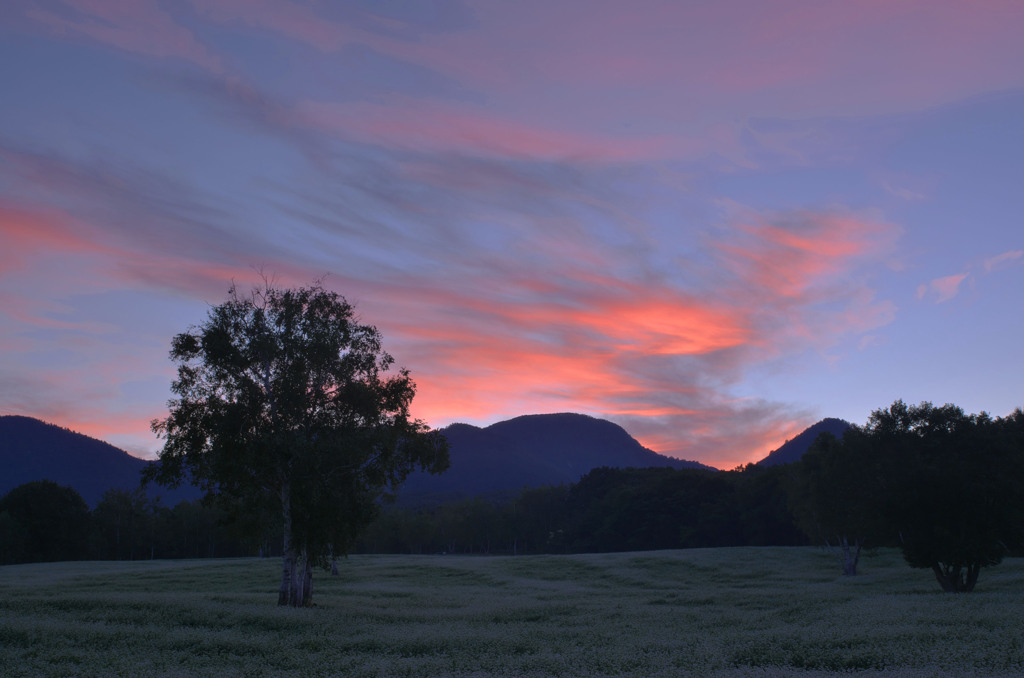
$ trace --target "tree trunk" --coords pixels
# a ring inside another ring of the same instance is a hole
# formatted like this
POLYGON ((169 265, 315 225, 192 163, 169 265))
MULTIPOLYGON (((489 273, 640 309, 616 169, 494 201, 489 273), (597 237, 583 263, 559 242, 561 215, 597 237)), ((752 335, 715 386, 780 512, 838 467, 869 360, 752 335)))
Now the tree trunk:
POLYGON ((281 494, 283 525, 283 554, 282 577, 279 593, 278 606, 307 607, 312 606, 312 562, 305 550, 298 552, 292 538, 293 530, 290 497, 290 485, 286 483, 282 486, 281 494))
POLYGON ((862 540, 858 536, 855 540, 854 552, 851 559, 849 556, 849 547, 847 544, 848 560, 850 567, 847 573, 849 576, 853 576, 857 574, 857 568, 859 564, 859 559, 862 547, 862 540))
POLYGON ((968 567, 968 571, 964 591, 969 592, 973 591, 980 572, 981 564, 975 563, 968 567))
POLYGON ((964 568, 959 565, 948 565, 937 562, 932 564, 932 568, 938 582, 945 592, 950 593, 971 592, 974 588, 980 573, 980 564, 973 563, 964 568))
POLYGON ((849 540, 845 535, 839 538, 838 552, 827 540, 826 543, 836 556, 838 560, 844 576, 855 576, 857 573, 857 568, 862 547, 862 541, 859 537, 854 539, 852 546, 849 540))
POLYGON ((292 541, 292 523, 290 499, 290 485, 286 483, 282 485, 281 494, 282 513, 283 523, 283 553, 282 578, 280 588, 278 606, 295 605, 293 595, 296 570, 296 555, 292 541))
POLYGON ((303 563, 301 584, 296 599, 299 607, 312 607, 312 595, 313 591, 312 582, 312 563, 305 552, 303 552, 303 563))

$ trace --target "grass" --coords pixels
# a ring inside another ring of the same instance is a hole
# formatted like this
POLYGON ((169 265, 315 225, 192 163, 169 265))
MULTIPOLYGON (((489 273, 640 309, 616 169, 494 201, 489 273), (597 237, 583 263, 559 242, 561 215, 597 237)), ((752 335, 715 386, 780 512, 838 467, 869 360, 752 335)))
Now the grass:
POLYGON ((282 609, 275 606, 278 561, 252 560, 57 563, 0 567, 0 674, 7 676, 608 676, 783 676, 794 675, 991 676, 1024 675, 1024 562, 1017 558, 983 571, 976 593, 956 596, 941 593, 929 572, 907 568, 897 552, 883 551, 865 559, 860 577, 843 578, 830 555, 811 548, 739 548, 590 555, 509 557, 412 556, 355 556, 341 563, 341 577, 315 574, 315 609, 282 609))

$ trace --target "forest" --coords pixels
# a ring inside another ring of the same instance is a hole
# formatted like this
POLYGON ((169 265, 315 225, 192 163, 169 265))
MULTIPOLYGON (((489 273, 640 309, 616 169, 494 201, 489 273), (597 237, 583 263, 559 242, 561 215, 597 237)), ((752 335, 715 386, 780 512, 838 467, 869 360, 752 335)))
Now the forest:
MULTIPOLYGON (((823 433, 799 462, 769 467, 750 465, 729 471, 658 468, 595 468, 574 484, 523 489, 512 499, 471 498, 410 508, 386 503, 347 550, 357 553, 462 554, 562 554, 740 546, 826 545, 834 551, 844 574, 854 574, 862 548, 899 546, 911 567, 930 568, 945 591, 971 591, 982 567, 998 564, 1005 555, 1019 555, 1024 544, 1024 411, 1004 418, 965 414, 958 406, 907 405, 900 401, 874 413, 866 425, 853 427, 841 439, 823 433)), ((166 508, 139 491, 109 490, 92 511, 73 489, 38 480, 13 489, 0 500, 0 563, 89 559, 114 560, 281 555, 281 530, 273 520, 253 514, 228 515, 223 509, 197 501, 166 508)))
POLYGON ((523 489, 513 501, 492 502, 480 497, 416 508, 388 507, 363 533, 355 545, 361 553, 498 553, 503 554, 604 552, 748 545, 801 545, 809 542, 788 508, 786 484, 792 470, 784 466, 763 468, 752 465, 729 472, 671 468, 621 469, 604 467, 591 470, 575 484, 523 489))
MULTIPOLYGON (((353 553, 412 553, 519 554, 601 552, 740 545, 801 545, 809 542, 788 508, 785 482, 793 470, 785 466, 764 468, 751 466, 727 472, 661 468, 635 469, 597 468, 570 485, 523 489, 514 499, 489 499, 483 496, 409 508, 387 503, 355 542, 353 553)), ((127 560, 280 555, 282 533, 274 521, 242 523, 222 509, 197 499, 168 507, 138 491, 108 490, 92 511, 74 490, 49 481, 37 481, 14 488, 0 500, 0 564, 66 560, 127 560)))

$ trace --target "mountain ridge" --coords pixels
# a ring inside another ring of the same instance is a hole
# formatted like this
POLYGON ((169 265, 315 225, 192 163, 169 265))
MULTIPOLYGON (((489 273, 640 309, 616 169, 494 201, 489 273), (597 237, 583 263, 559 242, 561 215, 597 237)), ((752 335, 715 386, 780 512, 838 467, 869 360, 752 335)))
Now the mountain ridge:
POLYGON ((424 473, 413 473, 407 481, 400 496, 403 503, 418 501, 452 499, 481 494, 507 493, 527 487, 572 483, 594 468, 603 466, 630 467, 713 468, 697 462, 667 457, 645 448, 620 426, 607 420, 576 413, 523 415, 482 427, 461 423, 454 423, 440 430, 449 441, 451 466, 444 474, 434 476, 424 473))
MULTIPOLYGON (((574 413, 524 415, 482 427, 456 422, 442 429, 450 444, 451 468, 437 477, 423 472, 412 473, 397 495, 402 504, 432 503, 481 495, 510 498, 523 488, 573 483, 586 473, 597 467, 638 468, 659 467, 716 469, 698 462, 667 457, 646 448, 618 425, 608 420, 574 413)), ((105 442, 35 418, 4 414, 0 421, 0 496, 19 485, 35 480, 48 479, 76 489, 90 506, 96 506, 106 489, 135 490, 139 485, 141 471, 149 463, 105 442)), ((851 425, 840 419, 823 419, 770 453, 755 465, 770 466, 798 460, 822 430, 839 436, 851 425)), ((202 496, 200 490, 190 485, 173 490, 152 485, 147 491, 150 496, 161 496, 165 505, 202 496)))
POLYGON ((768 454, 767 456, 756 463, 757 466, 772 466, 791 463, 799 460, 821 433, 828 432, 840 439, 852 426, 849 422, 836 418, 824 418, 807 428, 799 434, 768 454))
MULTIPOLYGON (((106 442, 39 419, 20 415, 0 415, 0 496, 22 484, 37 480, 52 480, 60 485, 73 487, 90 506, 96 506, 106 489, 133 490, 140 486, 142 470, 150 463, 106 442)), ((151 496, 161 496, 165 505, 200 497, 198 488, 184 486, 174 490, 153 485, 146 492, 151 496)))

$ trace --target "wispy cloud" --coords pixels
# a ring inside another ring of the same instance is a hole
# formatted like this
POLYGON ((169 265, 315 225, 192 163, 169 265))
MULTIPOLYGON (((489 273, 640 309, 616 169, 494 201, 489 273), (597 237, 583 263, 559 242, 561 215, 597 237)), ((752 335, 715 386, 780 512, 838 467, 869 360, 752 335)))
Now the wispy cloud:
POLYGON ((350 140, 405 150, 455 152, 541 161, 564 159, 611 162, 678 155, 677 140, 667 137, 625 138, 591 135, 572 130, 569 126, 560 130, 503 119, 493 113, 465 106, 441 105, 407 99, 381 103, 330 103, 310 101, 300 104, 295 114, 297 119, 314 128, 332 132, 350 140))
POLYGON ((926 284, 919 285, 917 289, 917 295, 918 299, 924 299, 929 297, 936 303, 942 303, 950 300, 956 297, 959 293, 961 285, 969 277, 969 273, 960 273, 935 279, 926 284))
MULTIPOLYGON (((742 423, 751 436, 762 436, 756 450, 778 442, 774 436, 800 419, 777 405, 733 400, 728 391, 752 364, 811 346, 824 347, 848 334, 869 331, 892 321, 892 303, 859 293, 842 283, 843 274, 872 252, 891 227, 848 214, 807 212, 765 216, 762 224, 742 224, 729 229, 726 240, 709 243, 724 263, 700 278, 651 277, 632 281, 630 272, 644 269, 644 260, 631 261, 601 241, 579 242, 574 256, 559 257, 555 265, 524 268, 523 251, 513 246, 504 257, 491 254, 479 268, 467 267, 466 251, 452 252, 444 267, 451 275, 405 276, 367 290, 374 303, 373 317, 398 341, 395 352, 411 362, 424 397, 418 407, 430 421, 489 420, 522 412, 580 409, 628 424, 645 443, 666 453, 714 459, 725 465, 742 462, 751 455, 750 439, 737 440, 730 432, 742 423)), ((540 230, 523 234, 523 246, 543 253, 546 240, 540 230)), ((700 263, 687 262, 696 271, 700 263)))
MULTIPOLYGON (((240 232, 200 189, 164 179, 159 173, 103 163, 93 167, 50 154, 7 150, 8 170, 18 180, 87 216, 81 224, 64 212, 26 204, 9 204, 1 222, 19 252, 11 264, 64 251, 89 268, 92 286, 157 290, 217 302, 230 280, 253 281, 252 264, 262 264, 285 284, 301 284, 328 272, 327 283, 356 302, 366 320, 380 326, 393 353, 412 370, 420 388, 416 412, 436 425, 459 420, 487 421, 528 412, 577 410, 616 419, 657 450, 732 467, 792 434, 802 414, 780 404, 733 399, 729 391, 752 365, 809 347, 824 347, 847 335, 868 332, 891 321, 891 306, 847 277, 860 263, 883 253, 896 228, 875 218, 839 209, 762 212, 737 206, 731 219, 681 251, 631 214, 607 187, 603 169, 565 163, 561 171, 487 157, 428 163, 418 155, 403 163, 364 164, 334 202, 314 183, 305 191, 281 185, 262 197, 319 243, 315 250, 285 251, 268 240, 260 228, 240 232), (530 216, 515 207, 529 205, 530 216)), ((21 334, 42 330, 50 320, 25 314, 13 316, 21 334)), ((340 167, 318 176, 326 188, 347 174, 340 167)))
POLYGON ((986 272, 991 272, 1020 263, 1024 257, 1024 250, 1011 250, 991 258, 985 260, 983 266, 986 272))
POLYGON ((155 0, 133 0, 129 2, 114 2, 110 0, 61 0, 59 11, 30 5, 23 14, 56 35, 90 39, 104 45, 135 54, 158 58, 171 58, 185 60, 212 72, 224 72, 225 68, 219 56, 199 41, 193 33, 178 22, 155 0))
POLYGON ((908 188, 887 183, 883 183, 883 187, 885 191, 904 200, 911 201, 918 201, 923 200, 928 196, 921 192, 914 191, 908 188))
POLYGON ((968 271, 934 279, 917 287, 917 299, 929 299, 936 303, 942 303, 953 299, 958 296, 965 282, 969 283, 978 275, 987 275, 1018 264, 1024 259, 1024 250, 1010 250, 1000 254, 983 260, 979 265, 977 261, 968 266, 968 271))

